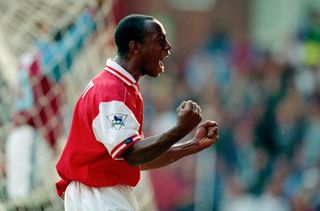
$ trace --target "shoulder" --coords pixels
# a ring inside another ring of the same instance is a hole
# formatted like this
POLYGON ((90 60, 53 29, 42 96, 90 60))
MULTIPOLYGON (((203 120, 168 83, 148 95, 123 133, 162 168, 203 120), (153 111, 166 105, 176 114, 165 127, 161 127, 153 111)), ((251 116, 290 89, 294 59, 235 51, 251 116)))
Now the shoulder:
POLYGON ((92 81, 94 88, 96 96, 97 95, 101 97, 121 98, 123 98, 127 91, 126 85, 118 78, 111 74, 107 71, 103 71, 95 77, 92 81))

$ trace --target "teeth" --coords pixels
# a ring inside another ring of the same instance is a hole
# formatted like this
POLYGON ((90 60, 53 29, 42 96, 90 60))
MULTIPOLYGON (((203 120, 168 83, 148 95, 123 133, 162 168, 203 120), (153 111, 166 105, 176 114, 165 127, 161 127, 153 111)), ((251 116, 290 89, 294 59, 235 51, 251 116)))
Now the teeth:
POLYGON ((159 65, 162 67, 164 67, 164 65, 162 61, 159 61, 159 65))
POLYGON ((162 61, 159 61, 159 64, 162 70, 163 73, 164 71, 164 65, 162 61))

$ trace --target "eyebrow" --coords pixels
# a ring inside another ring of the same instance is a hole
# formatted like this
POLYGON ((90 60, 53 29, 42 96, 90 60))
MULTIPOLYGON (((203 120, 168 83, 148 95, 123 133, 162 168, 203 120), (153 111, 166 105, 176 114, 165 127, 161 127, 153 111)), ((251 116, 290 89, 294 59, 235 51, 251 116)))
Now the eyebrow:
POLYGON ((160 32, 158 33, 157 34, 157 38, 166 38, 166 34, 165 34, 161 32, 160 32))
POLYGON ((160 39, 166 39, 166 34, 165 34, 161 31, 147 31, 149 32, 145 32, 144 35, 152 35, 150 36, 154 38, 153 39, 159 40, 160 39))
POLYGON ((151 34, 149 35, 154 34, 151 36, 155 38, 153 39, 161 39, 166 38, 166 35, 161 32, 148 32, 144 34, 146 35, 151 34))

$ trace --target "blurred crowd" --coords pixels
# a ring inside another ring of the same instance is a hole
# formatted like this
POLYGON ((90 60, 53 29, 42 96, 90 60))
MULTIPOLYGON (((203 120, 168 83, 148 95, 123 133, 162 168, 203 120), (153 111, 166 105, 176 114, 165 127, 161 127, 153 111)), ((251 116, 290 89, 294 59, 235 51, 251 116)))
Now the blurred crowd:
MULTIPOLYGON (((198 49, 181 61, 174 56, 167 61, 167 72, 157 81, 147 81, 142 89, 147 90, 144 94, 146 102, 146 126, 145 133, 157 133, 163 129, 172 126, 175 120, 175 109, 180 102, 190 98, 197 101, 202 106, 204 118, 218 121, 220 128, 220 140, 216 146, 211 149, 214 181, 202 181, 207 184, 214 183, 213 195, 207 195, 208 199, 213 198, 213 210, 222 210, 226 211, 241 210, 285 211, 290 210, 320 210, 320 152, 320 86, 320 19, 318 13, 312 13, 308 21, 295 35, 291 46, 281 55, 256 49, 249 41, 233 40, 223 29, 216 30, 202 48, 198 49), (214 157, 216 151, 218 157, 214 157)), ((188 158, 168 168, 153 171, 152 175, 159 204, 161 210, 193 210, 195 206, 194 198, 195 164, 202 165, 202 160, 196 162, 196 158, 188 158), (163 189, 165 183, 167 188, 163 189)))

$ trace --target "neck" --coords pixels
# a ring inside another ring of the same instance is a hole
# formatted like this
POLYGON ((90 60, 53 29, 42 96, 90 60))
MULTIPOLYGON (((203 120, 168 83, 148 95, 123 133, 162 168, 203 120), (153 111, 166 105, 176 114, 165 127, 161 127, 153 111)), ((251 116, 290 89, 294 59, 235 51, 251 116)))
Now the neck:
POLYGON ((132 60, 132 59, 130 60, 129 58, 122 56, 117 55, 114 59, 116 62, 130 74, 131 74, 136 81, 138 81, 141 75, 140 71, 139 70, 132 60))

